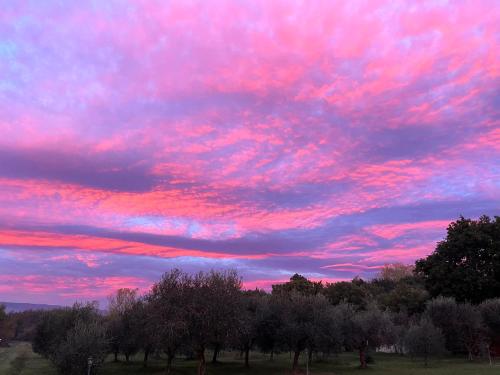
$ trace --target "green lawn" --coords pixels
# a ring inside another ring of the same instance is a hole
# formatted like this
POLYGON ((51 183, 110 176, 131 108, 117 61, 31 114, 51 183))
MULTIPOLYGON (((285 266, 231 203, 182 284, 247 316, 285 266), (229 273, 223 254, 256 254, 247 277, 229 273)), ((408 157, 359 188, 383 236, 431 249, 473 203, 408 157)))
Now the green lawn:
MULTIPOLYGON (((378 353, 374 354, 375 363, 366 370, 359 370, 356 355, 346 353, 326 363, 315 363, 310 370, 310 375, 341 375, 345 374, 396 375, 465 375, 500 374, 500 362, 493 367, 486 363, 469 363, 462 359, 450 358, 432 362, 429 367, 425 368, 421 362, 414 362, 408 358, 395 355, 378 353)), ((221 359, 222 363, 215 365, 209 365, 207 373, 211 375, 284 375, 289 373, 290 360, 287 354, 280 355, 272 362, 265 356, 256 353, 253 357, 250 369, 244 369, 242 360, 234 353, 225 353, 221 359)), ((26 343, 17 343, 9 348, 0 348, 0 375, 57 375, 49 363, 32 352, 30 344, 26 343)), ((152 359, 149 368, 144 369, 138 355, 131 363, 119 362, 120 363, 107 362, 99 373, 101 375, 130 375, 140 374, 157 375, 164 374, 163 360, 157 359, 152 359)), ((175 374, 184 375, 195 374, 196 362, 179 359, 175 363, 175 374)))
POLYGON ((50 375, 55 374, 55 372, 47 361, 32 352, 30 343, 17 343, 12 346, 13 347, 7 348, 0 347, 0 375, 50 375))

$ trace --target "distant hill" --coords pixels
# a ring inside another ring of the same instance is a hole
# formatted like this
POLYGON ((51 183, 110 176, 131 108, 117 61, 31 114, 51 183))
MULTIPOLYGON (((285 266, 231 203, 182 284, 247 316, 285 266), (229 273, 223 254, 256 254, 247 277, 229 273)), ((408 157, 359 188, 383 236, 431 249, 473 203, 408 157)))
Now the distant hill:
POLYGON ((12 312, 20 312, 30 310, 50 310, 64 307, 56 305, 38 304, 24 303, 4 302, 0 302, 0 305, 5 305, 7 313, 12 312))

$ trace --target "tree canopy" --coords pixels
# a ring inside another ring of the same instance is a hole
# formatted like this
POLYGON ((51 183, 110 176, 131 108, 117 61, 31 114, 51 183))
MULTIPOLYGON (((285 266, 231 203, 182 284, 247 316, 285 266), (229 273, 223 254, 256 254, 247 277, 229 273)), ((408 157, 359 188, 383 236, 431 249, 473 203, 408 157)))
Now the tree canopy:
POLYGON ((416 272, 424 279, 426 287, 432 296, 446 296, 453 297, 458 301, 468 301, 474 303, 479 303, 486 299, 493 298, 500 296, 500 217, 496 216, 492 219, 487 216, 483 216, 476 220, 466 219, 462 217, 448 226, 446 239, 438 243, 434 252, 426 258, 416 262, 416 272))
POLYGON ((89 355, 95 360, 93 370, 97 370, 107 354, 124 355, 126 359, 138 352, 143 353, 145 366, 150 353, 166 355, 166 374, 170 373, 175 358, 181 355, 198 360, 198 375, 206 374, 206 352, 211 350, 213 363, 217 361, 219 352, 226 349, 240 351, 246 367, 250 367, 250 352, 255 349, 271 354, 286 351, 291 352, 292 372, 299 373, 300 357, 307 353, 307 363, 320 353, 323 358, 343 350, 358 352, 361 367, 367 367, 370 349, 391 346, 399 353, 406 353, 425 358, 447 351, 474 359, 488 352, 493 353, 500 344, 499 238, 500 218, 491 219, 483 215, 478 221, 461 218, 449 226, 446 239, 439 243, 435 252, 425 259, 418 261, 414 273, 412 266, 397 264, 384 265, 374 279, 366 280, 356 277, 352 280, 325 284, 295 273, 287 282, 273 286, 271 293, 260 290, 242 290, 241 278, 236 271, 213 271, 190 274, 177 269, 169 270, 144 296, 134 289, 121 288, 109 298, 109 309, 105 314, 94 304, 76 304, 72 307, 52 311, 9 314, 0 306, 0 337, 31 338, 35 351, 53 362, 61 374, 84 374, 89 355))

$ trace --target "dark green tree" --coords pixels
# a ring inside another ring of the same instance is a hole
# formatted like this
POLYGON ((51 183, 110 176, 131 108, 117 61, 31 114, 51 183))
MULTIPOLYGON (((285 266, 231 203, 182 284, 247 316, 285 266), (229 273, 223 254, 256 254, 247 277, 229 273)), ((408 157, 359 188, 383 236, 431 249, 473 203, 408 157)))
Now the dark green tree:
POLYGON ((288 282, 280 284, 272 285, 272 293, 287 293, 294 292, 307 295, 313 295, 321 293, 323 289, 323 285, 321 281, 317 282, 311 281, 305 277, 297 273, 292 276, 288 282))
POLYGON ((390 291, 381 293, 375 297, 382 308, 386 308, 395 313, 404 312, 413 315, 422 312, 425 308, 425 304, 429 297, 429 295, 425 288, 409 283, 404 280, 401 280, 396 283, 390 291))
POLYGON ((412 315, 422 312, 425 308, 425 302, 429 299, 429 295, 421 278, 416 276, 413 272, 415 266, 400 264, 395 264, 385 265, 374 280, 367 284, 371 294, 382 309, 387 309, 394 313, 405 313, 412 315))
POLYGON ((334 306, 342 303, 347 303, 359 309, 364 309, 371 298, 371 295, 366 282, 359 278, 355 278, 350 282, 345 281, 327 284, 323 291, 324 294, 334 306))
POLYGON ((472 303, 479 303, 486 299, 500 296, 500 217, 496 216, 492 219, 487 216, 483 216, 476 220, 466 219, 462 217, 448 226, 446 239, 438 243, 434 252, 426 258, 416 262, 416 273, 424 279, 426 287, 432 296, 448 296, 453 297, 458 301, 468 301, 472 303))

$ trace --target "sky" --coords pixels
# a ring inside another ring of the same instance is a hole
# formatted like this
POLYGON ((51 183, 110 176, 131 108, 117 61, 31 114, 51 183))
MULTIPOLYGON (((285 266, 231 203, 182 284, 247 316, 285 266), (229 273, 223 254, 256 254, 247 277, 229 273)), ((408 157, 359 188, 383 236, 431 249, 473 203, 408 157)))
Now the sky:
POLYGON ((102 300, 119 287, 146 289, 174 266, 189 272, 214 269, 237 269, 247 288, 266 288, 297 273, 326 282, 373 277, 385 263, 409 263, 430 254, 446 234, 446 226, 459 216, 500 215, 500 5, 498 1, 258 1, 126 1, 0 0, 0 301, 69 304, 76 300, 102 300))

